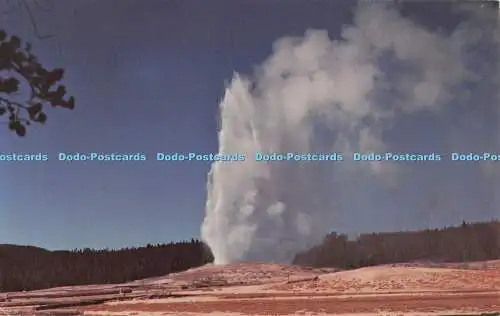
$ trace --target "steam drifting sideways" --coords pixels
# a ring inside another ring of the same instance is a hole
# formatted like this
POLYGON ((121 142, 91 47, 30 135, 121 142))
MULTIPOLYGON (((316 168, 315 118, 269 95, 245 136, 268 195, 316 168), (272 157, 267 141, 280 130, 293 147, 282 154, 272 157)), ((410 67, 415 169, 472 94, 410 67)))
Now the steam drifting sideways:
MULTIPOLYGON (((325 30, 307 30, 303 38, 281 38, 275 42, 272 55, 260 66, 251 79, 235 74, 220 105, 221 124, 219 134, 219 153, 246 153, 247 161, 234 163, 214 162, 208 175, 206 212, 201 235, 214 252, 215 263, 220 264, 241 261, 260 261, 289 263, 297 253, 317 244, 333 227, 343 199, 356 199, 356 195, 345 193, 358 185, 365 176, 390 185, 398 181, 399 167, 391 163, 280 162, 268 163, 254 161, 255 152, 342 152, 348 154, 356 151, 371 152, 382 151, 388 147, 382 135, 401 117, 427 110, 440 116, 444 106, 465 97, 463 87, 481 80, 475 72, 475 47, 480 44, 498 45, 499 33, 493 11, 482 12, 468 8, 459 9, 469 18, 450 33, 434 32, 401 15, 396 8, 386 4, 360 4, 356 10, 353 25, 344 28, 339 39, 331 39, 325 30)), ((498 84, 498 72, 491 71, 489 81, 498 84)))

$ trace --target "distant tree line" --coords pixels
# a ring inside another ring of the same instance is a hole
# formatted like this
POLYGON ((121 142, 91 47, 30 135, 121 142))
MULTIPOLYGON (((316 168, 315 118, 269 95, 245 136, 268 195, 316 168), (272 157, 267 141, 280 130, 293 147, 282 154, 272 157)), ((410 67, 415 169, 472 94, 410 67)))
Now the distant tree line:
MULTIPOLYGON (((52 251, 30 246, 0 245, 0 292, 31 290, 70 285, 103 284, 121 283, 139 279, 164 275, 189 269, 213 262, 213 255, 209 247, 201 241, 193 239, 176 243, 148 245, 145 247, 110 250, 79 249, 71 251, 52 251)), ((294 264, 317 267, 332 267, 348 269, 381 264, 422 261, 445 262, 462 262, 500 259, 500 221, 492 221, 483 223, 464 223, 460 226, 404 232, 361 234, 356 240, 349 240, 347 235, 331 233, 325 237, 323 243, 295 256, 294 264)))
POLYGON ((164 275, 203 265, 213 261, 213 256, 209 248, 201 241, 194 239, 177 243, 149 245, 145 247, 114 250, 106 250, 82 249, 70 251, 50 251, 40 248, 28 246, 0 245, 0 292, 31 290, 60 286, 73 285, 100 284, 120 283, 144 278, 164 275))
POLYGON ((438 229, 429 229, 420 231, 362 234, 355 240, 349 240, 347 235, 332 233, 325 237, 323 243, 303 253, 298 254, 295 258, 294 264, 318 267, 357 268, 374 265, 421 261, 446 262, 464 262, 500 259, 500 221, 491 221, 483 223, 469 223, 463 222, 461 226, 438 229))

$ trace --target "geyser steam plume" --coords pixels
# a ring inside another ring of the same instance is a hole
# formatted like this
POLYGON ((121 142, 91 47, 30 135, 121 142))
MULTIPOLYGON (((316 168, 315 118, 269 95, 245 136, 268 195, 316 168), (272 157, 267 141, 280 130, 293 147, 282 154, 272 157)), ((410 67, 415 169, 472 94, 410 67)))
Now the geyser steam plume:
POLYGON ((343 190, 355 186, 361 176, 379 177, 389 185, 398 179, 398 167, 389 163, 307 162, 255 162, 255 152, 342 152, 347 154, 354 151, 374 152, 387 148, 382 135, 399 117, 421 111, 430 111, 439 116, 442 105, 462 96, 458 91, 464 84, 478 79, 468 66, 474 62, 474 45, 498 36, 498 30, 490 27, 494 31, 487 33, 471 10, 465 9, 472 18, 448 34, 434 32, 402 16, 393 6, 376 4, 362 4, 357 8, 353 26, 344 28, 338 40, 332 40, 325 30, 308 30, 303 38, 283 38, 275 41, 273 54, 264 62, 251 80, 235 74, 220 105, 221 124, 219 135, 219 153, 245 153, 248 159, 243 162, 214 162, 209 173, 206 215, 202 228, 202 236, 214 253, 216 264, 251 260, 286 263, 291 261, 296 253, 304 250, 319 242, 332 228, 343 190))

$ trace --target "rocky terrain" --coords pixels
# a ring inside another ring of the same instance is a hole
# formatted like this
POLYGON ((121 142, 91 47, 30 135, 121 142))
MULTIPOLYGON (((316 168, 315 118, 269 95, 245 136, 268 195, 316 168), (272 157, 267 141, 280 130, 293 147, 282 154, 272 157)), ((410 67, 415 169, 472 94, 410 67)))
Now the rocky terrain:
POLYGON ((28 292, 0 293, 0 315, 119 315, 123 316, 170 315, 348 315, 499 315, 500 309, 500 261, 452 264, 418 263, 377 266, 345 271, 337 271, 333 269, 312 269, 295 266, 252 263, 244 263, 219 266, 209 265, 166 276, 113 285, 96 285, 64 287, 28 292))

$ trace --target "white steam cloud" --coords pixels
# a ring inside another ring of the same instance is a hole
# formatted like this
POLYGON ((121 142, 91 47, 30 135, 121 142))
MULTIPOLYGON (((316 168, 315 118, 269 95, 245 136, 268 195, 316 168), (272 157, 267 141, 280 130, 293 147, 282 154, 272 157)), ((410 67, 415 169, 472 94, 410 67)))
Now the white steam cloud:
POLYGON ((216 264, 250 260, 274 262, 290 262, 296 253, 315 245, 330 231, 334 222, 338 196, 348 187, 358 185, 357 178, 362 174, 378 177, 389 184, 397 182, 398 168, 387 163, 357 164, 348 163, 276 162, 267 163, 254 161, 255 152, 328 152, 379 151, 385 148, 383 133, 391 127, 396 118, 422 111, 431 111, 438 115, 443 105, 462 95, 459 89, 465 83, 480 80, 467 66, 474 61, 473 47, 488 33, 481 29, 481 23, 463 23, 451 34, 431 31, 402 16, 395 8, 385 5, 362 4, 357 8, 353 25, 343 29, 340 40, 331 39, 325 30, 308 30, 302 38, 283 37, 275 42, 273 54, 259 68, 250 80, 236 73, 220 105, 221 121, 219 136, 219 153, 245 153, 248 159, 244 162, 214 163, 209 174, 206 215, 202 228, 202 236, 214 253, 216 264))

